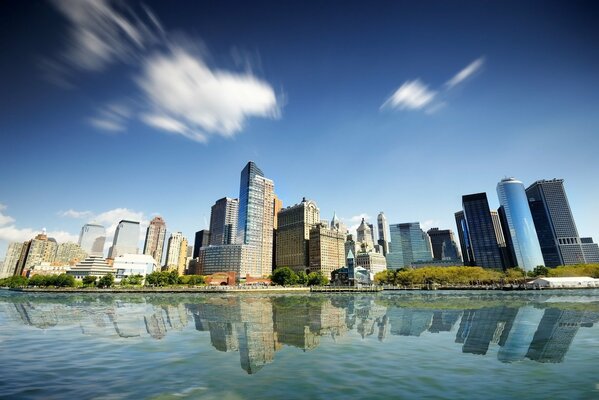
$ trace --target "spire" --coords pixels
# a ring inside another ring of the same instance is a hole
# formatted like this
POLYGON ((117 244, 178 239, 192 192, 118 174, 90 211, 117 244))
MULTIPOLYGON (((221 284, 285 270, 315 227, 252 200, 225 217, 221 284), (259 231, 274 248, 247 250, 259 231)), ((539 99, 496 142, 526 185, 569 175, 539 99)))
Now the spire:
POLYGON ((337 216, 335 211, 334 210, 334 214, 330 224, 331 228, 339 228, 340 225, 339 220, 337 216))

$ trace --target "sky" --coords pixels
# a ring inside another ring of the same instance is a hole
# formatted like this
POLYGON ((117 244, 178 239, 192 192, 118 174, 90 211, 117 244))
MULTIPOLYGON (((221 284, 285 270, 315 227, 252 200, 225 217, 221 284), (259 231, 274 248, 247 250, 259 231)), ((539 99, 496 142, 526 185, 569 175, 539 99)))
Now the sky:
POLYGON ((195 231, 207 228, 212 204, 222 196, 238 197, 240 170, 252 159, 275 184, 275 191, 286 207, 309 197, 317 202, 324 220, 336 213, 349 227, 356 227, 362 217, 375 223, 378 211, 384 211, 390 223, 420 221, 423 227, 455 228, 454 213, 461 208, 461 195, 486 191, 492 208, 498 207, 496 185, 503 177, 514 176, 527 186, 538 179, 563 178, 580 235, 599 238, 599 187, 598 182, 599 116, 599 4, 592 1, 382 1, 366 2, 160 1, 130 2, 57 0, 29 2, 9 0, 0 4, 0 260, 9 242, 29 240, 43 229, 59 241, 77 241, 82 224, 93 221, 107 226, 109 242, 120 219, 136 219, 145 226, 154 215, 162 215, 170 232, 181 231, 192 241, 195 231))

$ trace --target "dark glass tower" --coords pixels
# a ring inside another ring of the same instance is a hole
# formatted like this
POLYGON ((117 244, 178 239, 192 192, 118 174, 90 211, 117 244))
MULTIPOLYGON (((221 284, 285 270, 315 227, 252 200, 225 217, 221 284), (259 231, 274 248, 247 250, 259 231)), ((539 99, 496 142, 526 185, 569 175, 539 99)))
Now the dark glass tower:
POLYGON ((560 265, 564 265, 584 263, 585 259, 580 239, 564 188, 562 179, 554 179, 552 180, 541 180, 534 183, 526 189, 526 193, 545 264, 548 268, 560 265))
POLYGON ((208 230, 201 230, 197 232, 196 231, 195 236, 193 252, 193 258, 198 258, 199 256, 200 251, 201 247, 204 247, 209 245, 210 237, 210 231, 208 230))
POLYGON ((465 221, 468 228, 469 237, 472 249, 475 265, 486 268, 502 269, 503 267, 501 252, 499 248, 491 214, 489 207, 486 193, 478 193, 476 194, 466 195, 462 197, 463 206, 465 221))
POLYGON ((474 257, 472 251, 472 247, 470 242, 468 229, 463 211, 459 211, 455 213, 456 225, 462 254, 463 262, 465 266, 475 266, 474 257))
POLYGON ((261 222, 263 217, 263 211, 257 207, 257 201, 261 196, 260 190, 255 182, 255 176, 265 177, 262 171, 252 160, 244 168, 241 173, 238 213, 238 224, 237 228, 238 232, 237 239, 237 244, 258 244, 262 235, 261 231, 262 227, 258 222, 261 222))

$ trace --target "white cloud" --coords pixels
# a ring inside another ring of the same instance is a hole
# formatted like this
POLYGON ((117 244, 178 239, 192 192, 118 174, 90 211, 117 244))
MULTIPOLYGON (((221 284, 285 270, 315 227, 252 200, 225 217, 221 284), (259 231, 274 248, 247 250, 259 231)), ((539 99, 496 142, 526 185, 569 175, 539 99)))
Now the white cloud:
MULTIPOLYGON (((8 225, 9 224, 13 222, 14 222, 14 218, 11 217, 3 214, 4 213, 0 212, 0 226, 8 225)), ((0 209, 1 211, 1 207, 0 209)))
POLYGON ((205 141, 205 134, 216 134, 229 137, 242 130, 246 118, 255 116, 273 118, 278 116, 277 98, 271 86, 248 72, 237 73, 209 68, 200 56, 195 55, 179 47, 173 47, 168 54, 158 54, 145 60, 143 71, 137 82, 149 104, 151 111, 142 115, 142 120, 151 126, 174 133, 180 134, 193 140, 205 141))
MULTIPOLYGON (((32 239, 43 231, 29 228, 18 228, 14 225, 9 226, 0 227, 0 240, 4 240, 8 242, 22 242, 32 239)), ((46 232, 47 236, 56 239, 57 243, 72 242, 77 242, 78 236, 65 231, 51 231, 46 232)))
POLYGON ((472 62, 449 80, 445 83, 446 87, 450 89, 459 84, 465 80, 479 70, 483 66, 484 62, 484 57, 480 57, 472 62))
POLYGON ((112 243, 117 226, 121 220, 127 220, 140 222, 139 243, 145 238, 145 231, 150 222, 143 212, 132 210, 125 208, 118 208, 110 210, 94 215, 89 218, 89 222, 93 222, 102 225, 106 228, 106 236, 105 251, 112 245, 112 243))
POLYGON ((429 105, 435 98, 438 92, 429 90, 419 79, 412 81, 408 81, 398 88, 393 95, 386 100, 381 107, 382 108, 390 107, 402 110, 404 109, 417 110, 429 105))
POLYGON ((63 217, 78 219, 87 218, 93 215, 94 214, 90 211, 79 211, 71 209, 68 210, 63 212, 59 212, 59 215, 63 217))
POLYGON ((371 218, 372 217, 365 213, 361 213, 361 214, 356 215, 349 218, 340 217, 341 220, 348 228, 349 233, 354 235, 354 241, 357 229, 360 225, 363 218, 367 223, 371 218))

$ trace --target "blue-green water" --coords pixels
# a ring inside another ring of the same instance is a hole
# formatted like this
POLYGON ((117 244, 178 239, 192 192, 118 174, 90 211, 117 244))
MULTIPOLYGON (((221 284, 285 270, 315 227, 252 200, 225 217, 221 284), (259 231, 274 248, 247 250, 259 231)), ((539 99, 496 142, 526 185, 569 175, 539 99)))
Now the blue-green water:
POLYGON ((183 295, 115 295, 29 294, 0 291, 0 398, 68 399, 161 399, 206 398, 211 399, 314 398, 467 398, 471 399, 552 398, 575 399, 599 398, 599 291, 513 292, 410 292, 355 295, 183 295))

